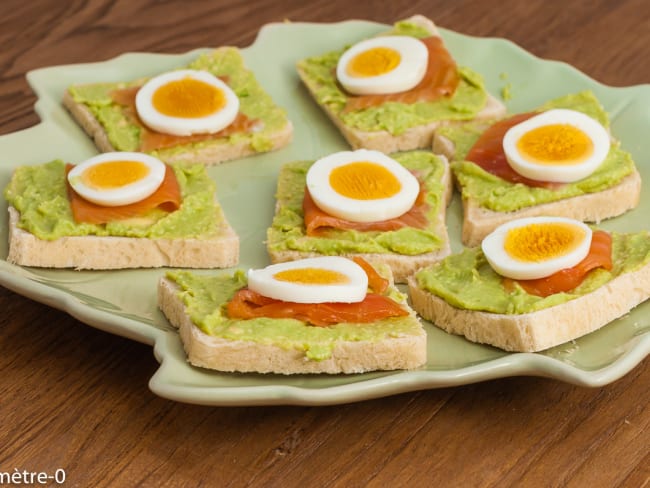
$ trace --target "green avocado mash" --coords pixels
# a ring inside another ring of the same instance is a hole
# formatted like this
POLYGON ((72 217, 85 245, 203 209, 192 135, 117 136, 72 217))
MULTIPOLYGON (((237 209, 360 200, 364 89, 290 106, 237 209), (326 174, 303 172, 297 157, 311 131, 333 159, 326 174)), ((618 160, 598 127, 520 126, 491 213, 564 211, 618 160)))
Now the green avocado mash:
MULTIPOLYGON (((239 142, 243 139, 248 140, 252 148, 258 152, 269 150, 272 145, 271 136, 286 126, 288 120, 284 111, 278 107, 260 85, 252 72, 245 67, 242 57, 236 48, 224 48, 201 55, 185 68, 208 71, 217 76, 227 78, 229 85, 238 96, 240 103, 240 111, 251 119, 259 119, 261 129, 250 134, 238 133, 229 136, 207 141, 195 142, 188 145, 194 148, 239 142)), ((85 104, 104 128, 112 145, 119 151, 138 151, 140 146, 140 128, 126 115, 124 107, 111 101, 111 91, 143 84, 146 80, 141 79, 128 82, 112 83, 99 83, 70 86, 69 91, 76 103, 85 104)), ((149 152, 163 159, 168 156, 187 149, 188 143, 176 146, 149 152)))
MULTIPOLYGON (((487 100, 487 94, 481 76, 466 67, 459 67, 461 81, 453 96, 430 102, 420 102, 412 104, 389 102, 376 107, 342 113, 347 97, 338 85, 335 75, 335 70, 338 60, 346 49, 342 49, 299 61, 298 66, 303 75, 303 80, 314 94, 316 101, 336 113, 347 126, 366 131, 376 131, 385 130, 394 135, 402 134, 409 128, 440 120, 471 120, 482 110, 487 100)), ((430 33, 418 26, 407 21, 402 21, 395 24, 392 30, 387 33, 393 35, 405 35, 415 37, 428 37, 430 33)))
POLYGON ((631 272, 650 262, 650 232, 641 232, 632 234, 621 234, 613 233, 613 246, 612 251, 613 269, 609 271, 599 268, 591 271, 581 285, 568 292, 554 294, 544 298, 526 293, 518 284, 510 293, 502 286, 502 277, 492 270, 480 248, 468 248, 416 273, 416 279, 419 286, 425 290, 442 298, 451 305, 459 308, 503 314, 521 314, 535 311, 561 304, 589 293, 624 273, 631 272))
POLYGON ((145 215, 137 218, 112 222, 102 225, 75 222, 67 195, 65 172, 65 163, 59 159, 45 164, 34 166, 24 166, 17 168, 4 192, 7 202, 20 212, 19 227, 44 240, 53 240, 65 236, 82 236, 86 235, 161 238, 185 238, 189 237, 206 238, 220 234, 226 221, 220 206, 215 201, 215 183, 208 177, 205 167, 201 165, 176 164, 172 165, 181 188, 182 202, 180 209, 170 213, 156 209, 145 215))
POLYGON ((431 223, 426 229, 419 229, 407 227, 398 230, 385 232, 375 231, 338 230, 332 229, 325 236, 311 237, 306 235, 304 226, 302 205, 306 174, 313 161, 303 161, 286 164, 280 172, 276 197, 278 210, 267 233, 268 246, 270 251, 292 250, 325 254, 358 253, 395 253, 407 255, 416 255, 434 251, 440 248, 443 243, 436 225, 443 201, 444 187, 441 180, 445 170, 444 163, 432 153, 423 151, 413 151, 391 155, 394 159, 410 170, 417 174, 426 191, 426 201, 429 208, 427 214, 431 223))
MULTIPOLYGON (((464 198, 475 200, 481 207, 500 212, 514 211, 522 208, 604 190, 617 184, 634 171, 635 166, 630 154, 620 148, 617 142, 613 142, 608 156, 599 168, 590 176, 576 182, 564 185, 558 189, 550 189, 531 187, 506 181, 485 171, 477 165, 464 159, 475 142, 490 124, 486 123, 471 122, 457 127, 444 127, 439 130, 439 134, 451 140, 455 146, 454 161, 451 166, 464 198)), ((583 112, 597 120, 607 128, 610 120, 602 107, 591 91, 584 91, 579 93, 567 95, 550 101, 537 109, 541 111, 553 108, 567 108, 583 112)))
MULTIPOLYGON (((317 361, 329 358, 337 341, 368 341, 379 340, 390 337, 401 337, 409 335, 419 335, 423 333, 420 322, 412 316, 386 319, 375 322, 371 325, 366 324, 344 323, 328 327, 316 327, 295 319, 278 319, 260 318, 244 320, 227 318, 224 305, 231 299, 235 292, 247 284, 246 277, 243 271, 236 271, 233 276, 221 275, 200 275, 185 271, 169 271, 166 276, 180 287, 179 295, 186 307, 192 322, 206 334, 231 340, 242 340, 275 345, 287 349, 303 350, 308 359, 317 361)), ((405 303, 407 297, 391 287, 389 295, 398 302, 405 303)))

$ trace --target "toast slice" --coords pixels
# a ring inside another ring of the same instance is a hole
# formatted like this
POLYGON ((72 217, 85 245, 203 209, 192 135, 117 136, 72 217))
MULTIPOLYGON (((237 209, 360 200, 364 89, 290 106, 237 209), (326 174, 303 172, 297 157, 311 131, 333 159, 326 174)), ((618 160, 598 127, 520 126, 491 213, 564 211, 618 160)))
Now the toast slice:
POLYGON ((419 172, 429 207, 427 214, 428 223, 425 229, 406 228, 391 232, 368 231, 369 232, 328 230, 324 235, 310 236, 306 234, 302 208, 306 173, 312 161, 304 161, 289 163, 282 167, 279 175, 274 219, 267 233, 267 248, 271 261, 275 263, 325 255, 360 256, 373 263, 387 264, 391 269, 395 282, 404 284, 411 273, 444 257, 450 253, 450 245, 445 216, 447 207, 452 195, 452 186, 449 166, 446 159, 425 151, 413 151, 392 155, 394 159, 412 171, 419 172))
MULTIPOLYGON (((535 189, 522 184, 509 183, 480 169, 472 163, 464 160, 472 145, 489 126, 497 120, 468 123, 462 126, 442 129, 435 134, 433 144, 433 153, 445 155, 450 161, 455 184, 462 194, 463 217, 461 238, 464 245, 471 247, 478 245, 484 237, 501 224, 517 218, 547 215, 563 216, 597 224, 606 219, 620 215, 636 207, 640 202, 641 178, 630 154, 620 148, 617 141, 613 141, 609 156, 600 168, 591 176, 558 190, 535 189), (517 203, 512 196, 516 194, 521 203, 517 203)), ((534 111, 555 108, 567 108, 583 111, 609 128, 609 117, 593 94, 589 90, 551 100, 534 111)))
POLYGON ((10 263, 22 266, 103 270, 133 268, 177 267, 198 268, 223 268, 235 266, 239 260, 239 238, 228 222, 224 221, 221 229, 217 234, 207 239, 193 238, 159 239, 110 236, 69 236, 50 241, 41 239, 19 227, 20 214, 14 207, 9 207, 9 250, 6 260, 10 263))
MULTIPOLYGON (((526 300, 530 309, 516 310, 512 312, 484 309, 494 307, 498 300, 494 293, 488 293, 483 304, 468 306, 460 303, 462 293, 445 288, 445 297, 439 289, 432 291, 427 283, 427 276, 434 268, 424 269, 409 278, 408 284, 412 305, 418 314, 449 333, 465 336, 469 341, 491 345, 507 351, 530 352, 541 351, 572 340, 594 331, 622 316, 650 297, 650 234, 645 233, 614 235, 615 245, 620 251, 614 257, 614 269, 609 273, 601 269, 591 273, 590 281, 571 291, 543 299, 520 292, 516 297, 521 301, 526 300), (628 251, 635 248, 634 253, 628 251)), ((455 266, 456 271, 470 273, 475 277, 484 275, 480 268, 490 265, 484 264, 473 270, 469 268, 462 270, 455 266)), ((462 287, 467 288, 475 285, 468 283, 462 287)))
MULTIPOLYGON (((53 268, 97 269, 146 268, 160 267, 219 268, 235 266, 239 259, 239 238, 225 216, 215 196, 214 184, 208 177, 202 165, 186 171, 183 179, 194 178, 194 189, 181 185, 187 207, 171 213, 151 224, 133 223, 112 235, 108 225, 81 224, 76 226, 67 202, 62 161, 55 161, 43 166, 49 171, 40 176, 50 181, 50 189, 46 191, 30 183, 26 186, 18 181, 16 174, 4 192, 9 201, 9 247, 7 262, 18 265, 53 268), (184 226, 184 231, 161 232, 153 230, 154 226, 172 228, 180 224, 184 226)), ((39 169, 24 167, 17 170, 31 172, 39 169)))
POLYGON ((490 232, 503 223, 519 218, 549 215, 560 216, 597 224, 606 219, 620 215, 634 208, 639 204, 641 188, 641 177, 635 168, 632 173, 626 176, 618 183, 606 189, 592 193, 587 193, 576 196, 523 208, 518 210, 505 212, 492 210, 482 207, 472 198, 462 198, 463 216, 461 238, 464 245, 472 247, 478 245, 490 232))
MULTIPOLYGON (((336 325, 323 328, 290 319, 275 331, 274 326, 278 319, 247 320, 231 319, 225 316, 219 300, 230 300, 227 293, 211 302, 202 305, 203 310, 210 310, 210 323, 215 324, 213 333, 207 333, 208 326, 195 323, 204 319, 202 314, 193 314, 193 300, 208 300, 181 279, 178 274, 169 273, 158 282, 158 306, 171 324, 177 327, 189 361, 192 365, 226 372, 294 374, 319 373, 336 374, 343 373, 348 374, 379 370, 416 369, 426 362, 426 333, 410 308, 408 316, 382 320, 372 324, 336 325)), ((222 290, 235 283, 242 288, 241 275, 203 277, 202 280, 209 280, 211 290, 222 290)), ((389 292, 407 308, 406 296, 398 293, 391 285, 389 292)))
POLYGON ((246 116, 251 123, 250 127, 244 126, 229 134, 218 133, 196 141, 191 137, 170 136, 160 147, 142 149, 143 134, 148 131, 133 113, 133 108, 122 101, 118 103, 113 94, 122 89, 135 89, 146 81, 142 79, 115 83, 98 83, 73 85, 67 89, 63 96, 62 102, 74 119, 93 140, 100 152, 121 151, 147 152, 168 163, 184 161, 213 165, 226 161, 275 150, 287 145, 292 139, 293 127, 284 110, 277 106, 255 78, 254 74, 245 67, 240 51, 234 47, 221 47, 200 56, 188 66, 189 69, 206 70, 225 80, 236 93, 247 94, 240 97, 240 113, 246 116))
MULTIPOLYGON (((343 50, 299 61, 296 68, 299 76, 313 98, 324 111, 353 149, 365 148, 379 150, 385 154, 422 148, 431 149, 434 132, 441 126, 452 125, 471 120, 479 120, 497 118, 506 113, 504 104, 486 91, 479 75, 461 68, 462 86, 457 92, 465 90, 472 93, 472 97, 483 100, 472 110, 455 106, 454 96, 443 102, 436 101, 425 105, 447 104, 446 114, 427 118, 414 118, 404 128, 400 125, 403 121, 404 114, 384 117, 379 110, 367 109, 350 114, 343 114, 346 95, 339 87, 335 78, 334 69, 343 50), (364 113, 373 122, 361 122, 364 113), (395 119, 402 122, 396 125, 395 119)), ((419 37, 441 36, 432 20, 417 14, 394 25, 393 33, 412 35, 415 31, 419 37)), ((409 110, 418 104, 394 104, 401 105, 409 110)))

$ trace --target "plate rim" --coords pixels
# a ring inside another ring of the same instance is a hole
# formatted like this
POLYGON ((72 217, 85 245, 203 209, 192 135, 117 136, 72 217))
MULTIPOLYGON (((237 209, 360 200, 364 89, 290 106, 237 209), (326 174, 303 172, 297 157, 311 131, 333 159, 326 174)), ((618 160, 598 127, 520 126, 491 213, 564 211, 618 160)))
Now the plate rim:
MULTIPOLYGON (((511 353, 467 366, 442 371, 424 370, 389 372, 385 376, 339 385, 314 388, 277 384, 246 386, 205 386, 179 385, 170 383, 165 376, 167 368, 174 367, 162 351, 175 332, 166 331, 141 322, 87 306, 68 293, 28 277, 22 268, 8 263, 2 258, 0 265, 0 285, 19 294, 67 313, 76 319, 97 329, 151 345, 159 367, 149 381, 151 391, 162 397, 177 401, 207 405, 326 405, 355 402, 418 390, 457 386, 513 376, 540 376, 588 387, 598 387, 619 379, 645 359, 650 352, 650 333, 645 332, 636 337, 631 348, 605 367, 589 370, 574 367, 556 358, 535 353, 511 353), (120 327, 117 333, 112 327, 120 327)), ((37 68, 26 73, 27 82, 37 98, 33 108, 42 120, 36 125, 0 137, 4 138, 40 130, 49 123, 45 108, 47 103, 38 84, 38 78, 51 69, 78 69, 118 62, 140 55, 158 56, 167 60, 177 60, 194 56, 212 48, 198 48, 179 54, 143 52, 127 52, 103 61, 70 64, 37 68)), ((581 77, 590 84, 610 90, 650 90, 650 83, 620 87, 603 84, 565 62, 538 57, 506 38, 473 36, 440 27, 441 35, 466 42, 498 43, 513 51, 516 55, 571 71, 572 75, 581 77)), ((386 24, 360 19, 349 19, 344 21, 327 23, 307 22, 272 22, 261 26, 254 41, 248 46, 240 48, 243 54, 248 50, 259 49, 266 37, 275 35, 275 30, 297 26, 303 28, 331 28, 349 24, 362 23, 369 27, 386 28, 386 24)))

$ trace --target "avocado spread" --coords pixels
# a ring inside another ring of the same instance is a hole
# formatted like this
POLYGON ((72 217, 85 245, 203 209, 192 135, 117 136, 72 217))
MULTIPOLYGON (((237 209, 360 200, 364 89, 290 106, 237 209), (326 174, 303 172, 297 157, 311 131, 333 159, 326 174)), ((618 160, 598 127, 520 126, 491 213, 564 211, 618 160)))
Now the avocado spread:
MULTIPOLYGON (((475 200, 481 207, 500 212, 514 211, 529 206, 537 205, 576 196, 602 191, 615 185, 634 171, 634 163, 630 154, 620 148, 617 142, 612 143, 608 156, 596 171, 584 179, 553 189, 530 187, 523 184, 511 183, 489 173, 473 163, 463 159, 485 129, 489 127, 489 123, 470 122, 461 126, 440 128, 438 133, 452 141, 455 146, 454 160, 451 167, 460 186, 464 198, 475 200)), ((579 93, 566 95, 548 102, 536 110, 539 111, 554 108, 567 108, 585 113, 598 121, 608 129, 610 119, 591 91, 584 91, 579 93)))
MULTIPOLYGON (((236 48, 224 48, 201 55, 185 68, 208 71, 218 77, 226 78, 229 85, 238 96, 240 103, 240 112, 249 118, 259 120, 261 129, 251 133, 238 133, 210 140, 185 144, 150 152, 160 158, 187 150, 188 146, 196 149, 222 144, 236 143, 244 139, 249 141, 251 147, 258 152, 268 151, 272 145, 271 137, 286 126, 288 122, 285 112, 277 106, 256 80, 253 73, 245 67, 242 57, 236 48)), ((69 91, 75 101, 86 105, 105 130, 112 145, 119 151, 138 151, 140 146, 140 127, 132 123, 125 111, 125 107, 113 102, 111 95, 112 90, 141 85, 147 80, 140 79, 128 82, 110 83, 99 83, 70 86, 69 91)))
POLYGON ((421 270, 416 275, 417 284, 423 289, 442 298, 451 305, 458 308, 504 314, 520 314, 532 312, 564 303, 594 291, 620 275, 637 270, 650 261, 650 233, 646 232, 627 234, 612 233, 612 254, 613 268, 610 272, 600 267, 591 271, 580 285, 571 291, 559 293, 544 297, 529 294, 518 285, 510 292, 504 288, 501 276, 492 270, 479 247, 465 249, 460 253, 449 256, 436 264, 421 270))
POLYGON ((20 212, 19 227, 43 240, 53 240, 65 236, 83 236, 87 235, 159 238, 186 238, 190 237, 205 238, 214 236, 219 234, 226 222, 221 208, 215 201, 215 184, 208 176, 204 165, 176 164, 172 165, 181 190, 182 202, 180 209, 170 213, 157 209, 137 218, 111 222, 101 225, 75 222, 67 195, 65 171, 65 163, 59 159, 45 164, 34 166, 24 166, 17 168, 4 192, 7 202, 20 212))
POLYGON ((438 216, 445 203, 443 199, 444 185, 440 182, 445 170, 443 162, 430 152, 420 151, 413 151, 391 155, 394 159, 417 175, 426 193, 425 199, 428 206, 427 217, 430 223, 427 228, 421 229, 406 227, 393 231, 385 232, 329 229, 326 235, 317 237, 307 236, 305 230, 302 205, 307 171, 314 161, 302 161, 286 164, 280 172, 276 197, 278 208, 271 226, 267 232, 268 248, 273 251, 293 250, 307 252, 315 252, 328 255, 346 253, 395 253, 407 255, 416 255, 434 251, 440 248, 443 243, 437 229, 438 216))
MULTIPOLYGON (((337 341, 375 341, 393 337, 400 337, 422 333, 421 326, 418 321, 411 316, 385 319, 369 324, 344 323, 326 327, 316 327, 295 319, 282 319, 258 318, 245 320, 228 318, 225 309, 226 303, 231 299, 235 292, 247 284, 245 273, 239 269, 232 275, 200 275, 185 271, 168 271, 166 277, 175 282, 180 288, 179 295, 191 320, 200 330, 209 335, 230 340, 250 341, 278 346, 287 349, 296 349, 304 351, 308 359, 317 361, 326 359, 330 357, 337 341)), ((392 298, 401 303, 406 302, 406 297, 391 286, 389 294, 392 298)))
MULTIPOLYGON (((411 104, 388 102, 379 106, 342 113, 348 98, 337 83, 335 71, 338 60, 346 48, 299 61, 298 66, 303 75, 303 80, 309 87, 318 103, 331 109, 347 126, 366 131, 376 131, 385 130, 394 135, 402 134, 409 128, 422 125, 439 120, 472 120, 483 108, 487 100, 487 93, 481 76, 466 67, 459 67, 460 82, 456 91, 451 97, 439 99, 431 102, 419 102, 411 104)), ((427 30, 407 21, 396 22, 387 35, 404 35, 419 38, 427 37, 431 35, 427 30)))

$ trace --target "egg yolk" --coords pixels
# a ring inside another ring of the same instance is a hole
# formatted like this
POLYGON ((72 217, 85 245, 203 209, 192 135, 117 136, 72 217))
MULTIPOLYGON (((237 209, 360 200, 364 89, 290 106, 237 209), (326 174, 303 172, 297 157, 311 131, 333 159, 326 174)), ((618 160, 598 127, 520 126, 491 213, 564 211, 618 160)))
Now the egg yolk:
POLYGON ((82 180, 86 186, 96 189, 111 189, 125 186, 140 180, 147 176, 150 171, 149 167, 145 164, 139 161, 108 161, 102 163, 96 164, 85 170, 81 176, 82 180))
POLYGON ((207 116, 221 110, 226 104, 226 97, 222 90, 206 82, 187 77, 182 79, 169 82, 158 88, 152 96, 152 103, 156 110, 166 116, 185 118, 198 118, 207 116))
POLYGON ((362 52, 352 58, 348 64, 346 70, 349 75, 355 77, 371 77, 381 75, 389 72, 396 68, 400 62, 401 58, 399 52, 393 49, 385 47, 376 47, 362 52))
POLYGON ((594 147, 592 140, 581 130, 569 124, 552 124, 536 128, 525 133, 517 142, 517 147, 522 154, 534 162, 549 165, 563 164, 567 165, 580 163, 586 159, 593 153, 594 147))
POLYGON ((281 281, 307 285, 337 285, 349 283, 349 278, 344 274, 336 271, 320 268, 300 268, 298 269, 288 269, 274 274, 274 279, 281 281))
POLYGON ((398 193, 401 189, 401 184, 398 178, 389 170, 377 163, 360 161, 339 166, 332 170, 329 177, 330 186, 338 193, 346 197, 358 200, 370 200, 390 197, 398 193))
POLYGON ((585 231, 578 227, 563 223, 539 223, 511 229, 505 239, 504 248, 508 255, 523 262, 540 262, 567 254, 576 249, 585 237, 585 231))

